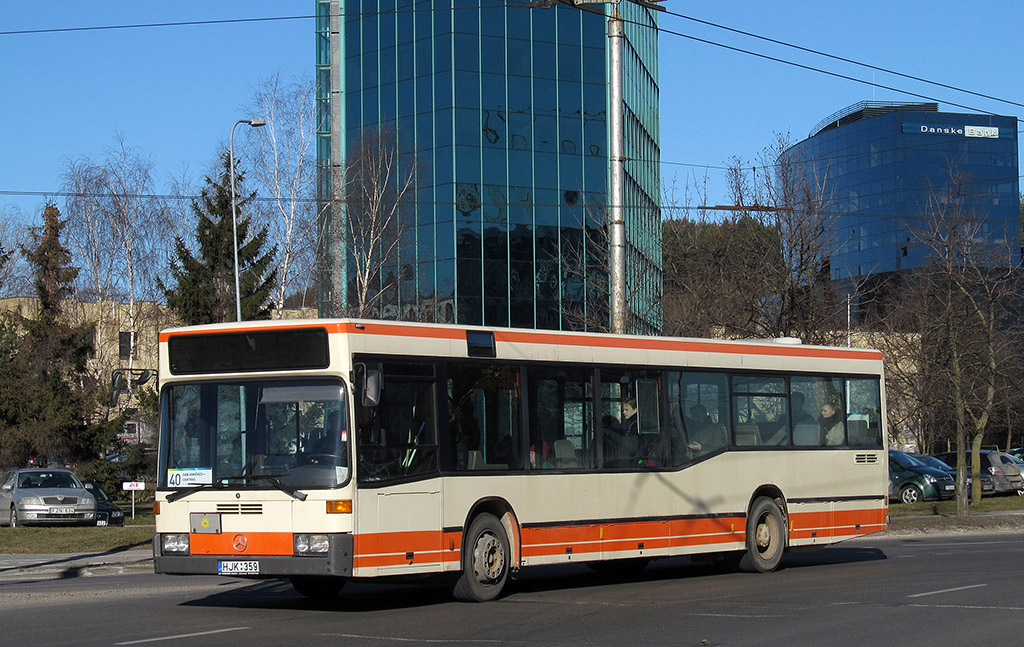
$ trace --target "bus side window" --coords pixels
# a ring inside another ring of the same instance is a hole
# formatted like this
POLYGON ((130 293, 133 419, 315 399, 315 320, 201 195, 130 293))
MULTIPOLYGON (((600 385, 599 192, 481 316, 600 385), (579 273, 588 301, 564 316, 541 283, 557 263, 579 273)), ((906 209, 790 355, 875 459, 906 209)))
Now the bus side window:
POLYGON ((529 465, 532 470, 562 469, 566 470, 591 469, 596 465, 592 379, 593 371, 574 368, 551 369, 542 367, 530 367, 527 372, 530 407, 529 465))
MULTIPOLYGON (((725 374, 689 372, 669 373, 669 379, 678 383, 679 387, 678 401, 674 406, 681 408, 677 415, 682 416, 684 431, 682 444, 677 440, 674 446, 678 448, 685 447, 686 459, 695 459, 717 451, 727 446, 729 442, 728 430, 731 424, 729 400, 728 378, 725 374)), ((682 463, 683 457, 674 457, 674 462, 682 463)))
POLYGON ((486 366, 450 364, 447 368, 446 394, 448 405, 449 440, 444 468, 459 471, 477 471, 522 469, 519 379, 519 368, 507 366, 486 366))
POLYGON ((846 380, 847 398, 847 422, 848 444, 853 447, 879 448, 883 446, 879 379, 875 378, 851 378, 846 380))
POLYGON ((427 375, 432 372, 432 367, 419 365, 396 365, 384 367, 386 374, 379 404, 373 408, 357 406, 357 423, 359 427, 359 481, 375 481, 437 471, 437 445, 434 380, 427 375))

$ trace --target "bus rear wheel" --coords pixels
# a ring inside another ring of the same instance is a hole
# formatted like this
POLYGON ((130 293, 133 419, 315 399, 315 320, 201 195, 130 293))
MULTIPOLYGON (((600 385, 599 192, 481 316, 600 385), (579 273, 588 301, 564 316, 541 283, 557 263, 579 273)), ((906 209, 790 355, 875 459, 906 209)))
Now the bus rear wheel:
POLYGON ((499 519, 492 514, 484 513, 474 518, 467 531, 462 558, 462 572, 453 588, 453 595, 457 600, 465 602, 482 602, 492 600, 500 594, 508 578, 510 567, 510 551, 508 538, 499 519))
POLYGON ((775 570, 780 562, 784 551, 786 540, 786 524, 782 510, 775 500, 767 497, 760 497, 754 502, 747 520, 746 537, 746 549, 739 559, 737 566, 742 572, 769 572, 775 570))
POLYGON ((342 589, 347 581, 343 578, 339 577, 317 576, 295 576, 291 578, 291 582, 296 592, 306 597, 314 599, 325 599, 330 598, 338 594, 342 589))

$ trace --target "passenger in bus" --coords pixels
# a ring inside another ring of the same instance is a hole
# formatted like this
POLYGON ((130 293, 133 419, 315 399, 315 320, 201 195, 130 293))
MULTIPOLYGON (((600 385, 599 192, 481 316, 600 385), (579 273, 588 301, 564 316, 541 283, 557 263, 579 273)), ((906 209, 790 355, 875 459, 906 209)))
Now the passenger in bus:
POLYGON ((539 450, 537 449, 536 445, 531 445, 529 449, 529 458, 531 468, 538 469, 555 469, 555 464, 551 455, 550 448, 547 442, 543 441, 539 450))
POLYGON ((639 436, 639 431, 637 409, 637 403, 635 399, 630 398, 625 401, 622 406, 622 412, 623 418, 621 426, 625 436, 639 436))
POLYGON ((806 400, 804 394, 800 392, 793 392, 791 395, 791 404, 793 415, 793 426, 801 424, 815 424, 815 420, 813 415, 807 412, 804 408, 806 400))
POLYGON ((842 415, 839 411, 839 407, 834 402, 826 402, 822 407, 819 423, 826 446, 839 446, 844 444, 844 432, 842 415))
POLYGON ((686 424, 687 428, 688 441, 687 448, 696 456, 706 454, 725 446, 726 442, 725 433, 722 426, 714 423, 706 408, 703 404, 698 403, 692 406, 689 411, 689 419, 686 424))

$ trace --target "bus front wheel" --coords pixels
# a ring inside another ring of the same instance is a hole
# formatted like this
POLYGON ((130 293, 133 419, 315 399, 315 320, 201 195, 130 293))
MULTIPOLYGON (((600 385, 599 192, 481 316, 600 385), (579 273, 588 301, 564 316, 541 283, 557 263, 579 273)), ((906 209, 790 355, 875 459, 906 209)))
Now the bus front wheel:
POLYGON ((347 581, 343 578, 338 577, 316 576, 295 576, 291 578, 291 582, 296 592, 306 597, 316 599, 325 599, 330 598, 338 594, 342 589, 347 581))
POLYGON ((783 512, 775 500, 767 497, 760 497, 754 502, 747 520, 746 537, 746 549, 742 554, 738 563, 739 570, 746 572, 769 572, 775 570, 781 560, 786 541, 786 524, 783 512))
POLYGON ((462 572, 453 588, 453 595, 457 600, 467 602, 482 602, 492 600, 499 595, 507 580, 510 568, 510 552, 509 541, 500 520, 492 514, 484 513, 474 518, 467 531, 462 558, 462 572))

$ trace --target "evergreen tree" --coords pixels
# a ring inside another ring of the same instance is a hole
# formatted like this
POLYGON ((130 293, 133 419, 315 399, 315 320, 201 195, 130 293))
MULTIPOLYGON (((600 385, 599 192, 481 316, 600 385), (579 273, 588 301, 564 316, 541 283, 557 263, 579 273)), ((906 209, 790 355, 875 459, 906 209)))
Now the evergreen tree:
MULTIPOLYGON (((175 253, 171 263, 172 287, 159 282, 169 305, 184 325, 192 325, 234 321, 236 314, 234 292, 234 245, 231 200, 229 156, 226 152, 222 157, 221 176, 215 180, 207 176, 200 199, 191 204, 198 219, 196 229, 198 252, 195 257, 180 237, 175 239, 175 253)), ((270 296, 277 279, 276 269, 270 270, 277 247, 263 253, 268 237, 266 226, 250 238, 251 217, 245 215, 246 208, 256 194, 244 192, 244 173, 239 171, 236 163, 235 184, 238 239, 240 244, 238 255, 242 320, 269 319, 271 312, 270 296)))
POLYGON ((93 352, 93 326, 88 323, 71 325, 63 311, 63 305, 70 295, 77 270, 70 266, 71 255, 59 239, 64 224, 56 207, 49 205, 44 209, 44 224, 41 231, 32 232, 32 243, 23 252, 33 272, 38 308, 35 316, 10 315, 0 327, 0 415, 4 461, 20 465, 29 456, 70 461, 93 457, 112 437, 91 422, 96 409, 98 389, 87 377, 86 364, 93 352))

